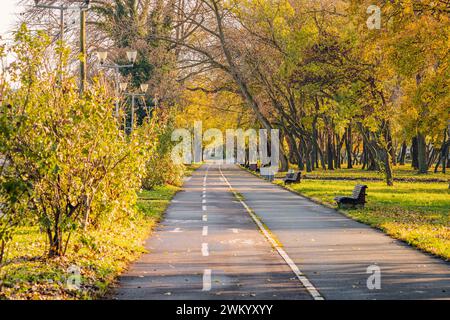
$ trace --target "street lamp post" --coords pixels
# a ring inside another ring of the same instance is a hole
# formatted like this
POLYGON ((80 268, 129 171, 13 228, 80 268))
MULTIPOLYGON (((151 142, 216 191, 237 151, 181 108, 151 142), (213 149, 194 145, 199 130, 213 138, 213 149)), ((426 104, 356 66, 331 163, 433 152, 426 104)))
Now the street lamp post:
POLYGON ((131 64, 125 65, 121 65, 114 63, 107 63, 108 52, 104 51, 105 52, 97 52, 97 56, 100 62, 100 68, 110 69, 114 70, 115 76, 115 84, 116 106, 116 117, 119 118, 119 104, 120 82, 120 69, 130 68, 134 67, 137 57, 137 51, 127 51, 127 57, 130 63, 131 64))
MULTIPOLYGON (((83 94, 86 84, 86 62, 84 61, 86 53, 85 36, 85 13, 90 7, 90 0, 83 0, 81 1, 83 4, 77 7, 73 7, 69 6, 63 4, 58 6, 56 5, 51 5, 41 4, 39 0, 35 0, 35 7, 38 8, 53 10, 60 10, 60 33, 59 38, 62 44, 64 40, 65 26, 65 12, 72 10, 80 10, 81 18, 80 43, 81 41, 81 53, 83 56, 80 62, 80 93, 83 94)), ((62 57, 63 53, 61 51, 60 63, 61 61, 61 72, 62 70, 62 57)), ((60 75, 60 80, 62 83, 62 75, 60 75)))
POLYGON ((80 61, 80 96, 83 95, 86 88, 87 82, 87 57, 86 40, 87 42, 86 35, 86 13, 89 8, 89 0, 84 3, 86 3, 86 7, 80 9, 80 52, 81 56, 80 61))
MULTIPOLYGON (((132 133, 134 128, 135 112, 135 101, 136 97, 145 97, 148 90, 149 85, 147 84, 141 84, 140 87, 141 93, 130 93, 124 92, 127 88, 128 87, 127 83, 121 83, 120 86, 121 91, 125 93, 123 94, 131 97, 132 104, 131 105, 131 120, 130 133, 132 133)), ((126 129, 126 124, 125 126, 125 131, 126 129)))

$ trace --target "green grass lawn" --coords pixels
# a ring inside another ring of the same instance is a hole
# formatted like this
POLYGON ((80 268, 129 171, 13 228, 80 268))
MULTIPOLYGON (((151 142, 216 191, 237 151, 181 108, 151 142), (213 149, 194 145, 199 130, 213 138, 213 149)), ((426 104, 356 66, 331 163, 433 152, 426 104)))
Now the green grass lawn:
MULTIPOLYGON (((396 182, 394 187, 388 187, 383 181, 364 181, 368 188, 367 202, 365 209, 342 210, 349 216, 357 220, 380 229, 392 236, 428 252, 438 255, 446 260, 450 260, 450 222, 449 218, 450 206, 450 194, 447 183, 403 182, 396 182)), ((338 180, 305 180, 288 188, 324 203, 335 206, 334 197, 338 195, 350 195, 355 185, 363 181, 338 180)), ((417 176, 411 175, 413 181, 417 176)))
POLYGON ((143 243, 162 216, 171 199, 180 188, 165 186, 142 192, 137 205, 139 214, 121 223, 112 223, 110 227, 95 231, 89 231, 86 235, 76 234, 66 256, 56 259, 50 259, 45 256, 46 248, 45 235, 36 227, 23 227, 18 231, 8 249, 6 262, 0 269, 0 299, 94 299, 104 296, 119 274, 125 270, 130 263, 138 258, 144 251, 143 243), (81 268, 81 290, 75 291, 69 291, 66 286, 68 274, 67 270, 72 264, 81 268))

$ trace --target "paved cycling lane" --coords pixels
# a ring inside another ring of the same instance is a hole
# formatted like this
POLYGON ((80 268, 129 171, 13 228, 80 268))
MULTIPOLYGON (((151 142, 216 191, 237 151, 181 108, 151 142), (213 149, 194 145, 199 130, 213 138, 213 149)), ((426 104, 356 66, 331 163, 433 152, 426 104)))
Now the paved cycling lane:
POLYGON ((236 299, 313 299, 294 275, 291 269, 258 229, 246 210, 230 190, 218 167, 205 165, 186 181, 182 191, 176 195, 166 213, 165 218, 153 235, 146 243, 147 252, 121 278, 116 293, 116 299, 182 300, 236 299))

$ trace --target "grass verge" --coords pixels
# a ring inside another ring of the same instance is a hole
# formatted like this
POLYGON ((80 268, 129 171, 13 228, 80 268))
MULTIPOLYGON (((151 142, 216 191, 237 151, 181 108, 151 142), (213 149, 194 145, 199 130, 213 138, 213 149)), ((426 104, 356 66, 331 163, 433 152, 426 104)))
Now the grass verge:
MULTIPOLYGON (((330 180, 357 180, 368 181, 372 180, 384 181, 385 179, 383 172, 362 170, 360 166, 356 166, 351 169, 345 169, 325 170, 321 168, 316 169, 312 172, 307 173, 306 171, 302 171, 302 177, 307 179, 330 180)), ((440 172, 438 174, 431 171, 427 174, 418 174, 416 170, 412 168, 410 164, 407 164, 402 166, 398 165, 393 167, 394 179, 395 181, 404 182, 439 182, 448 183, 450 179, 450 172, 444 174, 440 172)), ((285 176, 286 172, 279 172, 276 177, 285 176)), ((292 166, 293 170, 297 170, 297 166, 292 166)))
POLYGON ((145 191, 140 194, 137 206, 137 214, 121 222, 113 222, 99 230, 76 234, 73 239, 65 257, 50 259, 45 256, 46 248, 45 235, 39 231, 39 227, 23 227, 19 229, 8 249, 6 262, 0 269, 0 299, 31 299, 35 300, 50 299, 94 299, 103 297, 119 274, 123 272, 131 262, 137 259, 145 250, 143 244, 150 234, 153 228, 162 217, 170 201, 180 188, 171 186, 162 186, 150 191, 145 191), (76 274, 71 276, 68 271, 73 266, 80 268, 80 290, 68 290, 67 281, 72 279, 77 280, 76 274))
POLYGON ((193 164, 184 166, 186 167, 186 169, 184 175, 186 177, 188 177, 192 176, 193 172, 200 168, 203 164, 201 163, 195 163, 193 164))

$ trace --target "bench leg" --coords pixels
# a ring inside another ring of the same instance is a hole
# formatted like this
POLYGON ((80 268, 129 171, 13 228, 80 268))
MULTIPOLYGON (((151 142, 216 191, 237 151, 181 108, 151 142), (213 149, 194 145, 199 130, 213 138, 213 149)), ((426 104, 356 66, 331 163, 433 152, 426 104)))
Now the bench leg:
POLYGON ((356 206, 358 205, 348 203, 344 204, 345 203, 338 203, 338 208, 341 209, 356 209, 356 206))

